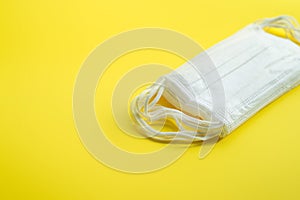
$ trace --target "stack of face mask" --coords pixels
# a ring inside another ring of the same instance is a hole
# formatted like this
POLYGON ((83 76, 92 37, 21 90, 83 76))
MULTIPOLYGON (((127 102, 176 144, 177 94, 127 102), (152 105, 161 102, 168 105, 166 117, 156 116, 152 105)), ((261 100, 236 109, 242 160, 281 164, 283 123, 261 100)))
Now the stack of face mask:
POLYGON ((131 111, 142 133, 151 138, 162 141, 202 141, 217 137, 223 137, 227 135, 265 106, 286 92, 299 84, 300 78, 300 47, 295 43, 300 41, 300 30, 297 23, 292 17, 282 16, 274 18, 266 19, 249 25, 235 34, 200 54, 171 73, 163 76, 154 84, 134 99, 131 105, 131 111), (155 129, 153 125, 159 123, 164 123, 166 119, 172 121, 179 131, 162 131, 155 129), (285 31, 287 37, 283 38, 265 31, 270 28, 281 29, 285 31), (174 106, 168 108, 159 102, 162 97, 174 106))

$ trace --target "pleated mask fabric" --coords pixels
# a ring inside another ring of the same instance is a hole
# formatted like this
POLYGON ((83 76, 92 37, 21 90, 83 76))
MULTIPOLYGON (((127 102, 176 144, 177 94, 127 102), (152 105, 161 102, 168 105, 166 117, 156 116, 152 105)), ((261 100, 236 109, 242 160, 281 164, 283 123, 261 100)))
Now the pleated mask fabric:
POLYGON ((297 44, 300 40, 300 29, 295 19, 289 16, 280 16, 273 18, 263 19, 247 26, 233 35, 201 53, 172 72, 159 78, 156 83, 146 89, 132 101, 131 106, 132 115, 141 133, 148 137, 161 141, 203 141, 218 137, 225 137, 265 106, 298 85, 300 81, 300 49, 297 44), (155 128, 154 125, 164 123, 167 118, 176 125, 177 131, 163 131, 155 128), (287 37, 283 38, 265 31, 270 28, 283 29, 287 37), (212 101, 218 99, 218 93, 223 104, 219 107, 212 101), (160 103, 162 97, 173 106, 167 107, 160 103), (212 62, 215 68, 206 68, 212 62))

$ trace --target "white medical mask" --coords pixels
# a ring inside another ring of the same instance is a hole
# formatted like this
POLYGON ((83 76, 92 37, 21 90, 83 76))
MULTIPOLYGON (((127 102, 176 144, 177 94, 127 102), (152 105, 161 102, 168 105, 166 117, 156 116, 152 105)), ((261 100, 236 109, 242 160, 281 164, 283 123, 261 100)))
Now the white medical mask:
POLYGON ((154 84, 134 99, 131 105, 131 111, 143 134, 158 140, 167 141, 177 140, 182 141, 202 141, 217 137, 223 137, 227 135, 265 106, 286 92, 299 84, 300 78, 300 46, 287 38, 292 38, 296 41, 300 41, 300 32, 294 19, 287 16, 281 16, 276 18, 266 19, 249 25, 235 34, 200 54, 171 73, 163 76, 154 84), (163 132, 155 129, 151 124, 162 123, 165 118, 172 118, 179 131, 169 132, 163 132), (282 38, 266 32, 265 28, 280 28, 285 30, 288 37, 282 38), (220 94, 220 98, 225 104, 221 107, 215 107, 211 93, 213 89, 215 94, 220 94), (176 108, 169 108, 157 103, 162 96, 176 108), (208 61, 207 54, 215 66, 214 70, 207 70, 208 61))

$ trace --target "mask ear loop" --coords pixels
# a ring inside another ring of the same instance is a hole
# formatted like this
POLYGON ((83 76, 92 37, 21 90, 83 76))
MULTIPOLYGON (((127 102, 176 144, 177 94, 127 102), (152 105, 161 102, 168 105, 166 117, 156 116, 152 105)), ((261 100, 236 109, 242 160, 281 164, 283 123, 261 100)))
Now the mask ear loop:
POLYGON ((300 26, 296 19, 290 16, 278 16, 280 17, 271 18, 267 19, 257 22, 262 28, 280 28, 285 30, 287 36, 285 37, 289 38, 289 35, 294 39, 300 44, 300 26))
POLYGON ((131 112, 133 116, 136 121, 138 126, 141 130, 142 134, 153 139, 160 141, 169 142, 171 141, 180 142, 203 141, 219 136, 223 128, 223 124, 220 122, 215 122, 203 120, 187 115, 181 111, 176 109, 166 107, 158 104, 158 102, 162 96, 165 89, 163 85, 163 80, 161 79, 156 83, 146 89, 132 101, 131 106, 131 112), (177 127, 179 128, 177 132, 158 131, 150 125, 156 122, 164 124, 160 121, 168 119, 166 118, 170 118, 174 120, 177 127), (188 127, 193 130, 186 129, 188 127))

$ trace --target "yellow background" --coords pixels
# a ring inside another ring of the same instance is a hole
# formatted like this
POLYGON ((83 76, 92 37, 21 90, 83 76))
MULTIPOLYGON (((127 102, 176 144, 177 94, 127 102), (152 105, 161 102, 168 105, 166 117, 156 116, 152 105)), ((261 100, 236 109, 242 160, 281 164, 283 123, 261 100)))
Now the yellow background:
MULTIPOLYGON (((232 0, 224 1, 156 1, 78 1, 74 0, 54 1, 1 1, 0 3, 0 57, 0 199, 164 199, 281 199, 299 199, 300 163, 300 136, 299 115, 300 87, 296 88, 271 104, 239 128, 231 135, 218 143, 211 154, 203 160, 198 159, 199 147, 192 147, 174 164, 157 172, 139 175, 128 174, 116 171, 102 165, 87 152, 81 143, 75 129, 72 113, 72 94, 76 76, 83 61, 96 46, 117 33, 141 27, 157 27, 168 28, 188 35, 204 47, 207 48, 246 25, 260 18, 271 17, 283 14, 290 14, 300 21, 300 0, 248 1, 232 0)), ((178 58, 156 52, 140 52, 123 59, 114 65, 124 68, 153 61, 165 63, 175 68, 182 63, 178 58)), ((137 151, 143 146, 146 151, 160 146, 152 141, 133 142, 129 137, 123 137, 121 131, 115 131, 109 137, 119 146, 137 151)), ((116 79, 122 74, 112 71, 106 75, 116 79)), ((116 125, 107 121, 106 127, 114 130, 116 125)), ((107 88, 108 93, 110 84, 105 84, 107 88)))

